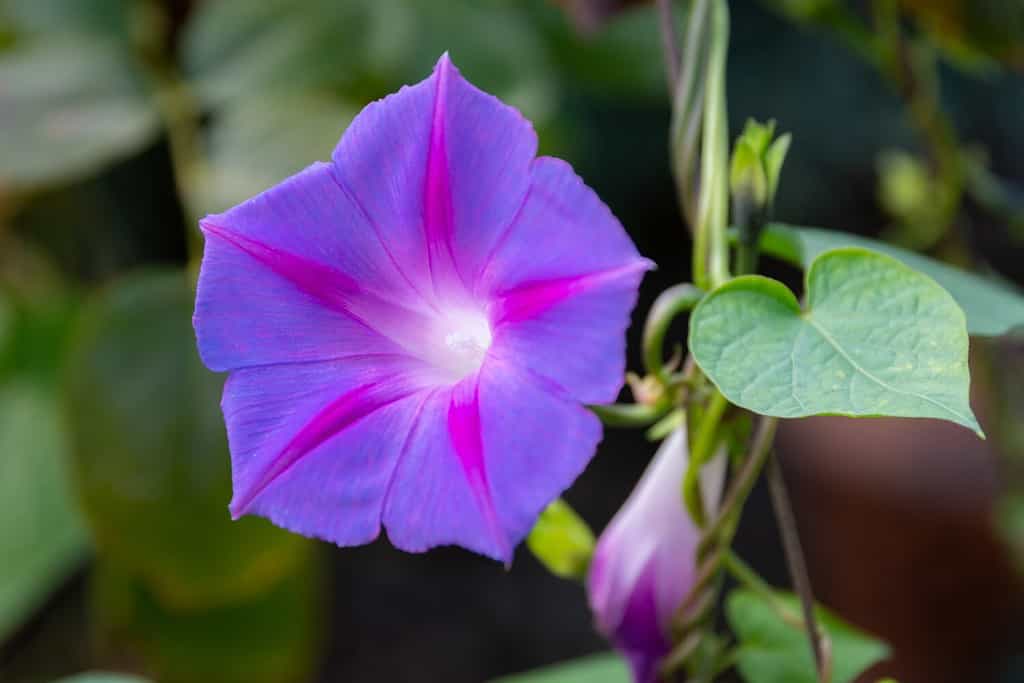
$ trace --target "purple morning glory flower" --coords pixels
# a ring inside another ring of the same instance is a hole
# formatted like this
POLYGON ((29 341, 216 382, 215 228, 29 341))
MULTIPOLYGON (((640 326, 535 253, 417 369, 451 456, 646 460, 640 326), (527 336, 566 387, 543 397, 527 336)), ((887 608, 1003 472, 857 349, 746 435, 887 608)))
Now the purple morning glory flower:
POLYGON ((507 562, 541 510, 572 483, 591 458, 602 432, 598 421, 582 404, 613 401, 624 378, 624 336, 640 279, 651 264, 640 256, 616 218, 564 161, 535 156, 537 140, 530 124, 517 112, 464 80, 445 54, 429 78, 366 107, 347 130, 328 163, 317 163, 243 204, 200 221, 206 238, 194 319, 201 357, 212 370, 230 372, 222 401, 232 458, 233 484, 232 515, 259 514, 288 529, 348 546, 371 542, 384 526, 393 545, 412 552, 452 543, 507 562))
MULTIPOLYGON (((629 661, 636 683, 654 683, 659 680, 658 665, 671 649, 671 625, 674 614, 686 598, 696 579, 696 551, 701 534, 683 505, 681 484, 688 465, 685 430, 679 429, 664 441, 629 498, 599 538, 593 557, 587 585, 589 598, 598 628, 629 661)), ((722 452, 702 472, 701 484, 707 501, 718 501, 722 488, 725 460, 722 452)))

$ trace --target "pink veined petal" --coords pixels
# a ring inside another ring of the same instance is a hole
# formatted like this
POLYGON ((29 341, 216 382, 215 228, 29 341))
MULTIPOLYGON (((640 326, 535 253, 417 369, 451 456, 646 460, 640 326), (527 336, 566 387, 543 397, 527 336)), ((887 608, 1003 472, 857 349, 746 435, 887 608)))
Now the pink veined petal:
POLYGON ((257 259, 228 242, 215 236, 207 239, 198 285, 194 321, 200 357, 211 370, 220 371, 267 364, 315 361, 374 351, 394 351, 394 345, 365 324, 342 311, 329 308, 324 302, 267 267, 257 259))
POLYGON ((476 391, 476 377, 462 381, 461 387, 436 390, 426 401, 401 455, 384 507, 383 519, 390 541, 401 550, 420 552, 441 545, 458 545, 495 559, 508 560, 513 544, 497 521, 487 472, 480 454, 479 434, 472 434, 475 403, 459 405, 476 391))
POLYGON ((415 552, 443 544, 456 544, 509 563, 515 545, 525 537, 542 508, 570 486, 589 461, 601 436, 600 424, 590 412, 525 371, 492 358, 485 361, 477 377, 468 378, 455 389, 437 391, 427 403, 402 456, 384 508, 384 524, 394 545, 415 552))
POLYGON ((405 300, 411 297, 412 289, 400 272, 391 254, 386 250, 381 238, 356 198, 340 185, 333 163, 315 162, 307 168, 247 201, 225 212, 208 216, 206 221, 271 247, 333 267, 359 282, 374 284, 378 291, 405 300))
MULTIPOLYGON (((305 313, 306 318, 344 316, 338 328, 349 329, 360 344, 320 346, 321 359, 363 353, 369 348, 384 351, 401 348, 416 356, 426 352, 424 337, 434 326, 431 314, 397 305, 387 298, 366 290, 363 285, 335 269, 275 248, 224 229, 206 219, 202 224, 208 243, 207 254, 214 255, 227 248, 226 258, 246 263, 250 267, 227 270, 236 277, 258 270, 252 277, 230 283, 220 281, 220 296, 209 301, 200 294, 196 300, 202 304, 210 303, 228 311, 241 313, 243 321, 254 327, 268 322, 260 314, 270 305, 289 303, 291 312, 298 312, 296 292, 310 306, 305 313), (252 294, 261 292, 252 288, 252 280, 278 280, 290 284, 295 291, 281 301, 251 301, 252 294), (243 254, 251 259, 251 263, 234 252, 243 254), (225 288, 233 295, 225 298, 225 288)), ((201 351, 209 351, 212 345, 204 344, 209 321, 225 321, 228 317, 222 310, 220 315, 197 315, 197 328, 201 351)), ((293 346, 265 349, 277 353, 295 350, 293 346)), ((287 332, 288 328, 278 328, 270 333, 287 332)), ((248 331, 240 324, 236 331, 248 331)), ((213 364, 208 354, 203 358, 213 364)), ((197 304, 197 310, 207 311, 197 304)))
POLYGON ((472 282, 514 218, 530 186, 529 168, 536 151, 536 136, 529 122, 512 108, 469 84, 444 54, 428 79, 366 107, 349 127, 333 155, 339 181, 356 196, 382 234, 395 259, 423 291, 433 291, 444 297, 472 282))
POLYGON ((477 286, 477 292, 495 293, 541 282, 632 268, 649 269, 654 265, 639 255, 628 235, 608 208, 563 160, 540 156, 531 166, 531 184, 529 192, 518 213, 496 244, 489 257, 487 266, 477 286))
POLYGON ((207 217, 201 224, 208 237, 198 285, 194 320, 200 354, 210 369, 223 370, 270 363, 316 361, 360 352, 389 350, 391 343, 380 335, 394 332, 394 321, 412 319, 414 315, 395 316, 396 305, 379 305, 384 300, 372 291, 387 292, 387 300, 415 310, 422 305, 394 267, 376 235, 334 182, 329 165, 316 164, 276 187, 223 214, 207 217))
POLYGON ((433 380, 413 361, 393 356, 366 356, 326 362, 247 368, 233 372, 225 387, 223 406, 231 448, 234 495, 230 508, 234 517, 254 512, 287 529, 344 545, 356 545, 372 541, 379 533, 383 501, 401 449, 433 380))
POLYGON ((477 289, 488 293, 495 332, 492 354, 525 365, 563 388, 577 400, 588 403, 612 402, 622 386, 625 367, 625 334, 641 278, 653 264, 639 256, 619 222, 565 162, 544 157, 536 161, 532 170, 533 186, 518 215, 494 251, 477 289))
POLYGON ((645 264, 636 263, 613 270, 520 286, 496 296, 493 317, 495 328, 491 354, 524 365, 560 386, 576 400, 586 403, 608 403, 615 399, 624 381, 626 340, 625 332, 630 322, 630 313, 636 302, 638 286, 646 268, 645 264))

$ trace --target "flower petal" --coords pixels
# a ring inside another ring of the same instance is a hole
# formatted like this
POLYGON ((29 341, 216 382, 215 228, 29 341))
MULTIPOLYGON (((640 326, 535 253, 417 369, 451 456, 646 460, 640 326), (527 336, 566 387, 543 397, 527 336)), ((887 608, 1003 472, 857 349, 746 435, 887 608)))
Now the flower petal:
POLYGON ((632 669, 634 683, 657 683, 660 679, 658 668, 661 661, 671 648, 671 643, 667 635, 668 631, 661 629, 659 619, 659 597, 656 585, 656 569, 654 565, 649 565, 637 580, 615 637, 615 647, 627 657, 632 669))
POLYGON ((494 355, 525 365, 558 385, 576 399, 587 404, 612 402, 623 384, 625 365, 625 334, 642 275, 653 264, 639 256, 626 233, 608 209, 564 162, 543 157, 534 164, 531 193, 490 263, 479 286, 488 292, 493 301, 491 314, 495 327, 494 355))
POLYGON ((536 283, 631 268, 648 269, 654 265, 640 256, 628 235, 609 209, 563 160, 541 156, 531 166, 531 184, 529 193, 518 214, 495 248, 478 288, 488 292, 498 292, 536 283))
POLYGON ((384 509, 384 524, 393 543, 402 550, 421 551, 442 544, 456 544, 509 563, 514 547, 527 534, 540 511, 571 484, 588 463, 601 436, 600 422, 587 410, 562 395, 560 391, 518 368, 493 358, 486 361, 477 377, 467 379, 451 390, 437 391, 425 406, 416 429, 402 457, 384 509))
POLYGON ((401 449, 425 395, 424 390, 432 381, 415 362, 399 356, 366 356, 335 361, 249 368, 233 372, 225 386, 223 406, 231 448, 234 495, 230 508, 234 517, 250 513, 263 515, 284 528, 344 545, 355 545, 372 541, 379 533, 382 504, 401 449))
POLYGON ((395 268, 371 228, 334 182, 328 164, 317 164, 224 214, 206 217, 202 223, 207 239, 199 280, 194 318, 200 353, 208 367, 217 371, 262 364, 319 360, 357 353, 392 350, 393 345, 381 336, 401 336, 394 328, 396 320, 413 325, 413 309, 422 306, 395 268), (371 286, 387 292, 387 300, 367 288, 371 286), (396 311, 398 303, 409 307, 396 311))
POLYGON ((630 312, 636 303, 637 289, 645 268, 628 266, 619 270, 605 271, 596 275, 565 278, 519 287, 497 295, 494 340, 491 353, 508 361, 524 365, 555 383, 575 399, 584 403, 608 403, 615 399, 624 381, 626 340, 625 332, 630 323, 630 312))
POLYGON ((452 277, 471 283, 516 214, 529 187, 529 168, 536 152, 536 136, 529 122, 513 109, 468 83, 444 54, 428 79, 366 107, 349 127, 333 155, 340 182, 357 197, 373 222, 382 227, 381 234, 403 269, 424 290, 453 286, 452 277), (424 276, 423 262, 430 264, 424 276))

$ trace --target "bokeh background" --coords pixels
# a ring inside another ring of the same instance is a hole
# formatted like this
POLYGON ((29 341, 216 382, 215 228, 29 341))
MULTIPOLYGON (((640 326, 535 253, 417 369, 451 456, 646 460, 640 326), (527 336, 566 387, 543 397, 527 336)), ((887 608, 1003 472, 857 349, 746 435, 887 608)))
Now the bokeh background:
MULTIPOLYGON (((350 119, 368 102, 425 77, 445 49, 471 81, 517 106, 536 124, 542 152, 566 158, 611 207, 658 270, 646 279, 630 336, 634 369, 642 314, 660 289, 688 277, 689 234, 679 218, 666 154, 669 110, 656 16, 650 4, 594 0, 0 0, 0 682, 40 683, 81 670, 101 668, 143 673, 162 683, 477 682, 602 649, 579 585, 552 577, 522 548, 510 570, 457 549, 402 555, 383 542, 341 550, 287 534, 258 519, 228 521, 229 458, 218 405, 222 378, 203 369, 194 349, 190 270, 202 249, 195 219, 247 198, 317 159, 326 159, 350 119)), ((748 116, 774 119, 794 136, 776 207, 780 219, 881 237, 1020 284, 1024 279, 1024 21, 1024 6, 1016 0, 734 1, 728 96, 733 134, 748 116)), ((1024 345, 1019 338, 972 343, 975 403, 989 440, 934 421, 813 419, 786 424, 779 439, 819 597, 850 620, 890 641, 896 656, 879 670, 908 683, 1024 681, 1024 637, 1018 551, 1024 540, 1024 345)), ((624 499, 654 449, 640 434, 609 429, 592 465, 566 497, 599 530, 624 499)), ((764 492, 755 492, 740 533, 739 551, 780 586, 788 581, 764 492)), ((766 271, 798 287, 798 273, 768 261, 766 271)))

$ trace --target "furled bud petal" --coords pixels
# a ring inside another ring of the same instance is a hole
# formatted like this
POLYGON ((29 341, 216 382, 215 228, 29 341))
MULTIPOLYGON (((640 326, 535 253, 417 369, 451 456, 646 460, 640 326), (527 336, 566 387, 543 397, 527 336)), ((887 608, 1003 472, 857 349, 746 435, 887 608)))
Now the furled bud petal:
POLYGON ((783 135, 773 141, 775 133, 775 122, 759 123, 751 119, 747 121, 744 130, 736 142, 731 163, 730 180, 731 189, 734 195, 742 195, 746 201, 753 203, 755 210, 763 211, 772 204, 777 189, 779 176, 790 142, 790 134, 783 135))
MULTIPOLYGON (((673 615, 692 588, 696 574, 696 549, 701 534, 683 507, 681 483, 688 464, 685 428, 681 427, 664 441, 633 492, 600 537, 592 561, 588 582, 589 597, 598 628, 630 662, 636 683, 652 683, 657 680, 658 664, 671 648, 670 628, 673 615)), ((724 457, 717 456, 701 473, 706 501, 717 501, 721 491, 724 457)))

